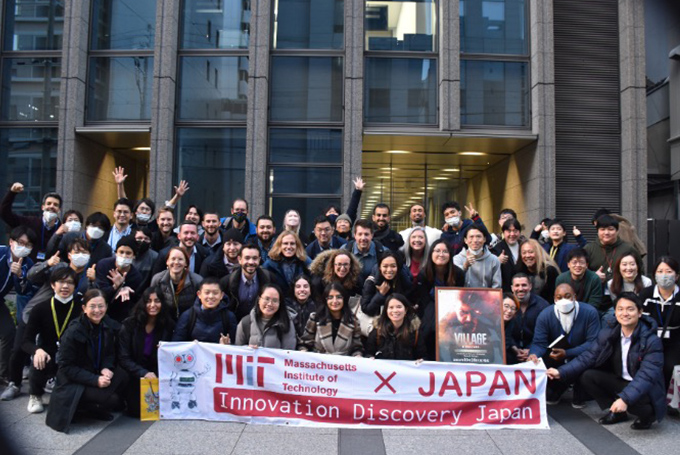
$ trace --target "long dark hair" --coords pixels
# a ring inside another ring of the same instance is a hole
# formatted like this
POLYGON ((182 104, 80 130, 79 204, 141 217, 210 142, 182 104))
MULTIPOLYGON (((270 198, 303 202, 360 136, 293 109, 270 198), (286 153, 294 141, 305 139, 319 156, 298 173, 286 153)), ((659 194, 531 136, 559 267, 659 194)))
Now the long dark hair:
POLYGON ((381 255, 378 260, 378 275, 376 283, 381 282, 387 281, 380 270, 380 266, 384 260, 390 258, 394 258, 397 268, 395 276, 391 283, 391 291, 396 292, 403 293, 405 287, 403 281, 401 272, 403 265, 403 260, 400 254, 398 254, 388 249, 386 249, 381 255))
POLYGON ((283 293, 280 287, 275 284, 267 284, 262 287, 258 295, 258 301, 255 305, 255 314, 257 322, 261 321, 263 314, 259 305, 259 300, 267 289, 273 289, 277 292, 279 299, 279 307, 276 313, 272 317, 265 327, 274 327, 277 331, 278 336, 281 340, 283 334, 288 333, 291 325, 287 307, 285 303, 283 293))
POLYGON ((334 281, 327 285, 324 290, 322 297, 323 297, 323 301, 319 302, 316 321, 317 320, 317 324, 324 325, 331 321, 332 317, 327 303, 327 299, 331 291, 337 291, 342 295, 343 303, 341 321, 348 325, 354 325, 355 319, 349 307, 349 293, 344 286, 339 283, 334 281))
POLYGON ((162 333, 165 328, 171 326, 173 322, 170 309, 165 300, 164 294, 159 286, 155 286, 146 289, 133 308, 131 314, 131 319, 140 327, 144 328, 148 321, 148 315, 146 309, 146 303, 149 301, 152 294, 156 294, 161 303, 160 311, 156 318, 155 327, 159 332, 157 333, 162 333))
POLYGON ((394 293, 387 298, 387 302, 383 311, 379 317, 375 329, 377 332, 377 338, 386 337, 389 333, 394 333, 397 338, 400 342, 408 343, 410 335, 414 330, 412 330, 412 322, 416 315, 411 304, 403 294, 398 293, 394 293), (397 329, 395 329, 394 325, 387 315, 387 309, 391 300, 396 300, 402 304, 405 308, 406 312, 402 325, 397 329))
POLYGON ((615 295, 621 294, 623 287, 623 277, 620 270, 621 263, 623 259, 630 256, 634 258, 638 271, 637 275, 633 281, 635 294, 639 294, 644 287, 641 276, 642 267, 643 267, 641 258, 632 252, 622 256, 617 260, 613 271, 611 287, 611 292, 615 295))
POLYGON ((433 254, 436 247, 441 244, 445 246, 449 254, 450 259, 449 259, 445 273, 445 284, 451 286, 456 286, 456 268, 453 262, 453 252, 449 244, 442 239, 437 239, 430 247, 425 265, 425 277, 429 283, 433 284, 436 276, 435 266, 432 259, 433 254))

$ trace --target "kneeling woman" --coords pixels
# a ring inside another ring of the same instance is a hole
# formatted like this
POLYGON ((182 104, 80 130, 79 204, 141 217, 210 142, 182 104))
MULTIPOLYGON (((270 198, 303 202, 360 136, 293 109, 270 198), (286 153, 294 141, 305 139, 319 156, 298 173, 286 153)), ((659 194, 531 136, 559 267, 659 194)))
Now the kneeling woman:
POLYGON ((301 351, 309 351, 340 355, 362 356, 363 348, 361 340, 361 329, 358 321, 351 311, 348 303, 349 295, 346 289, 341 284, 333 282, 324 289, 323 300, 319 305, 319 310, 311 314, 305 328, 301 341, 301 351))
POLYGON ((119 333, 118 341, 120 366, 129 374, 130 380, 126 397, 128 414, 139 418, 140 408, 140 383, 139 378, 153 379, 157 377, 158 369, 157 348, 160 341, 171 341, 175 324, 171 314, 171 309, 164 301, 163 294, 159 287, 154 288, 147 288, 133 309, 131 316, 123 321, 123 326, 119 333))
POLYGON ((631 292, 622 292, 615 306, 615 318, 607 317, 595 343, 578 357, 557 369, 552 368, 547 371, 548 378, 555 380, 559 379, 569 382, 581 375, 580 380, 583 390, 595 399, 602 409, 609 409, 608 413, 598 421, 605 426, 628 420, 627 410, 638 416, 630 428, 637 429, 648 429, 655 420, 661 421, 666 411, 666 391, 664 385, 663 366, 664 360, 662 343, 656 334, 657 326, 653 320, 642 313, 642 302, 638 296, 631 292))
POLYGON ((247 345, 254 348, 260 347, 292 350, 296 350, 297 339, 294 324, 290 317, 280 288, 272 283, 262 286, 257 304, 239 323, 236 333, 236 345, 247 345))
POLYGON ((366 356, 383 359, 400 360, 422 360, 426 354, 424 338, 419 335, 420 321, 405 296, 395 293, 388 298, 386 308, 380 316, 375 329, 369 333, 366 346, 366 356))
POLYGON ((83 315, 70 323, 61 339, 57 359, 58 367, 56 385, 51 397, 46 420, 47 425, 57 431, 68 432, 71 421, 77 409, 88 411, 93 417, 103 420, 113 420, 110 412, 122 408, 119 395, 126 385, 128 376, 123 369, 115 366, 115 335, 121 325, 106 315, 107 303, 102 292, 96 288, 85 292, 82 305, 83 315))

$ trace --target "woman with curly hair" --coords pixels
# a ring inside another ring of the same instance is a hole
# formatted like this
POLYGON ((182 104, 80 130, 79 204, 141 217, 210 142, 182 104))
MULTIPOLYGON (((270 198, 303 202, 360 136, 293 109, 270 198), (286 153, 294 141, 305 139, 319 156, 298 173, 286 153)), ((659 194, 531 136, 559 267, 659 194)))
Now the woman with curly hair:
POLYGON ((366 356, 382 359, 399 360, 422 360, 426 355, 426 350, 424 340, 420 333, 420 321, 406 297, 398 293, 393 293, 388 299, 385 311, 380 316, 374 330, 369 334, 366 345, 366 356))
POLYGON ((559 268, 552 258, 545 251, 537 241, 533 239, 529 239, 520 246, 520 261, 518 265, 518 272, 524 273, 528 275, 532 284, 532 292, 542 297, 547 301, 552 301, 554 295, 556 279, 560 272, 559 268))
POLYGON ((338 282, 346 289, 350 296, 362 295, 362 283, 358 283, 362 268, 361 264, 357 258, 350 252, 346 250, 338 249, 323 252, 316 257, 310 268, 312 275, 312 287, 315 298, 320 301, 324 290, 327 285, 333 282, 338 282))
POLYGON ((264 263, 263 268, 271 272, 273 282, 281 288, 283 295, 290 295, 294 279, 301 274, 308 273, 308 268, 311 263, 305 251, 304 246, 297 234, 289 230, 285 230, 278 236, 269 252, 267 261, 264 263))

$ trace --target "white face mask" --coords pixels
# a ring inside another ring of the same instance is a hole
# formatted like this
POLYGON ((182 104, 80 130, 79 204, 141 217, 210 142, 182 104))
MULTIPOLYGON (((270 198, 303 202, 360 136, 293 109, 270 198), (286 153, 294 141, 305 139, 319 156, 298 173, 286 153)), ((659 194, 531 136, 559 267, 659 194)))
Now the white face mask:
POLYGON ((548 230, 542 230, 541 232, 541 236, 544 241, 548 241, 550 239, 550 235, 548 230))
POLYGON ((561 299, 557 301, 556 300, 555 305, 558 311, 563 314, 567 314, 574 310, 575 304, 575 302, 571 300, 565 299, 561 299))
POLYGON ((454 217, 447 218, 445 219, 446 223, 450 226, 458 226, 460 222, 460 217, 458 216, 452 216, 454 217))
POLYGON ((481 254, 484 251, 482 247, 481 249, 477 250, 471 249, 468 250, 474 255, 477 256, 481 254))
POLYGON ((78 221, 69 221, 65 223, 65 225, 68 230, 68 232, 77 232, 81 230, 82 224, 78 221))
POLYGON ((658 286, 663 289, 670 289, 674 287, 675 283, 676 275, 672 273, 673 274, 668 274, 656 273, 655 276, 655 280, 658 286))
POLYGON ((32 249, 15 243, 12 247, 11 249, 13 254, 18 258, 24 258, 31 254, 32 249))
POLYGON ((150 221, 151 217, 151 214, 137 213, 136 216, 137 221, 143 223, 147 223, 150 221))
POLYGON ((43 213, 43 221, 48 224, 55 220, 58 216, 58 214, 51 211, 44 210, 43 213))
POLYGON ((73 294, 72 294, 69 296, 64 298, 57 294, 55 294, 54 297, 54 299, 64 304, 70 302, 73 298, 73 294))
POLYGON ((78 268, 86 266, 89 262, 90 258, 90 255, 86 253, 76 253, 71 255, 71 264, 78 268))
POLYGON ((124 268, 132 264, 133 260, 133 258, 122 257, 120 256, 116 256, 116 265, 119 267, 124 268))
POLYGON ((89 238, 93 239, 94 240, 100 239, 104 234, 104 230, 98 227, 94 226, 89 226, 86 231, 89 238))

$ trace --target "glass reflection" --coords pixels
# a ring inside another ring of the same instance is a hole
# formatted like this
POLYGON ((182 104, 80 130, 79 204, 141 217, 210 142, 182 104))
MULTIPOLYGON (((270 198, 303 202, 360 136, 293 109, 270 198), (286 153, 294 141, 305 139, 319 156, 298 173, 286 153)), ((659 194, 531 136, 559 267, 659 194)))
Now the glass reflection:
POLYGON ((251 15, 251 0, 184 0, 184 13, 182 17, 182 38, 181 47, 193 49, 247 49, 249 44, 250 23, 251 15))
POLYGON ((64 5, 62 1, 54 0, 15 0, 13 1, 5 1, 4 22, 4 49, 10 51, 57 50, 62 48, 63 23, 64 19, 64 5))
POLYGON ((460 0, 460 32, 461 52, 468 53, 511 54, 523 55, 527 54, 526 19, 526 9, 525 0, 460 0))
POLYGON ((34 57, 36 58, 26 58, 4 59, 3 65, 1 103, 2 109, 0 119, 7 121, 57 121, 59 117, 59 106, 61 67, 61 60, 57 58, 34 57))
POLYGON ((342 49, 344 45, 344 0, 276 0, 275 7, 275 17, 273 39, 273 47, 279 49, 342 49))
POLYGON ((87 120, 150 120, 151 86, 153 79, 153 57, 94 57, 90 59, 87 116, 87 120))
POLYGON ((342 159, 342 129, 294 129, 272 128, 270 132, 269 142, 270 146, 270 152, 269 159, 271 163, 340 163, 342 159))
POLYGON ((373 51, 398 51, 435 52, 437 48, 436 40, 437 30, 436 2, 432 0, 408 1, 395 0, 393 1, 366 1, 365 18, 365 49, 373 51))
POLYGON ((156 10, 156 0, 137 1, 133 0, 94 0, 92 4, 91 49, 129 49, 133 50, 144 49, 153 49, 155 40, 156 10))

